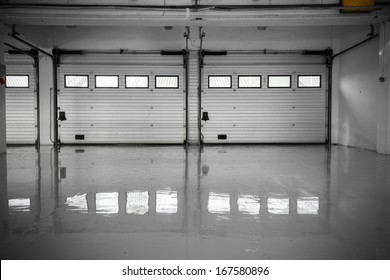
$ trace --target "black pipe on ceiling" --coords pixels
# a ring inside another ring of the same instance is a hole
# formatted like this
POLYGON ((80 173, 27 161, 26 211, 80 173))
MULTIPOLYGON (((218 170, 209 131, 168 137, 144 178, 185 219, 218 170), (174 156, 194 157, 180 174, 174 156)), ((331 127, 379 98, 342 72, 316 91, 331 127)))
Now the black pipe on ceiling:
MULTIPOLYGON (((95 5, 87 4, 73 4, 69 5, 63 4, 0 4, 0 8, 78 8, 76 9, 85 8, 101 8, 105 9, 109 8, 118 9, 159 9, 168 10, 170 9, 175 10, 190 9, 196 11, 203 9, 228 10, 249 9, 255 10, 258 9, 309 9, 345 9, 346 7, 339 4, 301 4, 295 5, 291 4, 281 5, 216 5, 199 5, 196 1, 195 5, 121 5, 99 4, 95 5)), ((373 9, 377 9, 384 8, 390 6, 390 3, 380 3, 369 7, 373 9)))

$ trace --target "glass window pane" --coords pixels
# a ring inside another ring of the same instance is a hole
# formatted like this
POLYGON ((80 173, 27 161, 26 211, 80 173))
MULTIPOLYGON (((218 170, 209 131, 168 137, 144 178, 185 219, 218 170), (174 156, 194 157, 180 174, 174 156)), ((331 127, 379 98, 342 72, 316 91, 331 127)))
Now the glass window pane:
POLYGON ((130 191, 126 193, 126 213, 130 214, 141 215, 148 213, 149 209, 149 195, 147 191, 130 191))
POLYGON ((158 88, 179 88, 179 77, 177 76, 155 76, 155 87, 158 88))
POLYGON ((6 87, 13 88, 28 88, 29 86, 29 76, 27 75, 7 75, 6 78, 6 87))
POLYGON ((299 197, 297 200, 297 213, 300 214, 305 214, 318 215, 319 211, 319 198, 317 197, 299 197))
POLYGON ((300 87, 319 88, 321 87, 321 76, 317 75, 318 76, 298 76, 298 87, 300 87))
POLYGON ((118 201, 119 194, 117 192, 114 192, 110 193, 96 193, 96 213, 101 214, 115 214, 119 212, 119 208, 118 201))
POLYGON ((178 212, 178 200, 177 191, 167 191, 163 190, 161 191, 156 191, 156 212, 158 213, 173 214, 178 212))
POLYGON ((261 76, 238 76, 238 87, 241 88, 261 88, 261 76))
POLYGON ((118 88, 119 86, 119 77, 117 76, 95 76, 95 82, 96 88, 118 88))
POLYGON ((66 75, 65 78, 65 87, 78 88, 88 88, 89 86, 88 80, 88 76, 84 75, 66 75))
POLYGON ((291 76, 268 76, 268 87, 271 88, 290 88, 291 86, 291 76))
POLYGON ((148 88, 149 86, 149 76, 126 76, 126 88, 148 88))
POLYGON ((233 78, 230 76, 208 76, 208 83, 209 81, 208 87, 211 88, 231 88, 232 86, 231 79, 233 78))
POLYGON ((230 213, 230 195, 225 193, 215 193, 211 192, 210 194, 209 192, 209 198, 207 208, 209 213, 216 214, 226 214, 230 213))
POLYGON ((269 213, 274 214, 289 214, 289 199, 285 198, 268 198, 267 204, 268 210, 269 213))

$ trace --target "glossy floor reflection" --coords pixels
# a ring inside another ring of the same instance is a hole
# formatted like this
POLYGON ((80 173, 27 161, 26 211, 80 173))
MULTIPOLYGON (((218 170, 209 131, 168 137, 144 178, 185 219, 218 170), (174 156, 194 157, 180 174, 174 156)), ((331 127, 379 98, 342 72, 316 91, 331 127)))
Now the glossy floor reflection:
POLYGON ((338 146, 329 147, 320 145, 280 146, 206 146, 201 150, 196 147, 185 148, 178 146, 68 146, 57 149, 43 146, 38 152, 32 147, 9 147, 7 155, 0 156, 0 212, 1 224, 0 253, 1 259, 390 259, 390 157, 368 151, 338 146))

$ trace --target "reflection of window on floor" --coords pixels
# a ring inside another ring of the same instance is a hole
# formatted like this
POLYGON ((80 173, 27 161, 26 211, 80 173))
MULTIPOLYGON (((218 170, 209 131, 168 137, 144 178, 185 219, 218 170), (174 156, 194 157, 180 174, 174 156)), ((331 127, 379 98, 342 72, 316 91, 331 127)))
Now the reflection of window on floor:
POLYGON ((86 194, 78 194, 72 197, 67 197, 65 203, 67 206, 66 210, 68 211, 72 211, 82 213, 88 213, 87 196, 86 194))
POLYGON ((238 206, 238 209, 240 213, 254 215, 259 214, 260 210, 260 200, 258 196, 246 195, 240 195, 238 198, 237 202, 238 206))
POLYGON ((209 194, 208 207, 207 205, 208 211, 209 213, 220 214, 226 214, 230 213, 230 196, 229 194, 221 193, 216 193, 210 192, 209 194))
POLYGON ((118 199, 119 196, 117 192, 113 192, 111 193, 96 193, 96 213, 101 214, 115 214, 119 212, 118 199))
POLYGON ((160 191, 156 191, 156 212, 159 213, 173 214, 178 212, 178 202, 177 191, 173 191, 161 190, 160 191))
POLYGON ((289 199, 287 198, 268 198, 267 202, 268 212, 272 214, 289 214, 289 199))
POLYGON ((319 198, 317 197, 299 197, 297 200, 297 213, 300 214, 307 214, 318 215, 319 209, 319 198))
POLYGON ((14 199, 9 199, 8 203, 10 212, 11 211, 20 212, 29 212, 30 210, 30 198, 18 198, 14 199))
POLYGON ((130 191, 126 193, 126 213, 131 214, 142 215, 148 213, 149 209, 148 202, 149 204, 149 195, 147 191, 130 191))

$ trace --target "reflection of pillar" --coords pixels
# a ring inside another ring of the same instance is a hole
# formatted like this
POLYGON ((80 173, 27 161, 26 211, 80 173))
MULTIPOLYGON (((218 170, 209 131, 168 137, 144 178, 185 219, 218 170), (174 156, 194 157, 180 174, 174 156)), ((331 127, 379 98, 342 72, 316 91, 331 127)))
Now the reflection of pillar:
POLYGON ((236 193, 230 193, 230 215, 231 213, 233 217, 237 216, 239 211, 238 210, 238 201, 237 203, 238 197, 236 193))
POLYGON ((291 195, 289 198, 289 214, 293 216, 297 215, 297 196, 295 195, 291 195))
POLYGON ((267 216, 268 214, 268 197, 264 196, 260 196, 260 215, 263 216, 267 216))
POLYGON ((87 201, 88 211, 88 213, 96 213, 96 197, 95 193, 88 193, 86 197, 87 201))
POLYGON ((51 151, 52 147, 48 146, 40 146, 39 151, 40 155, 38 159, 39 160, 40 180, 40 197, 41 203, 40 207, 41 211, 41 217, 46 217, 52 214, 54 207, 54 201, 53 183, 54 185, 53 178, 53 166, 51 155, 51 151))
POLYGON ((5 232, 8 226, 7 227, 8 219, 8 199, 7 178, 7 163, 6 154, 4 153, 5 154, 0 154, 0 219, 1 223, 0 225, 1 230, 0 232, 2 236, 5 232))
POLYGON ((149 214, 155 214, 156 212, 156 191, 149 191, 149 214))
POLYGON ((37 168, 36 188, 36 192, 34 200, 35 200, 34 205, 34 214, 35 212, 34 222, 38 222, 40 220, 41 214, 41 167, 39 163, 40 163, 40 154, 38 149, 37 154, 37 161, 38 163, 36 167, 37 168))
POLYGON ((121 214, 126 214, 126 192, 118 192, 118 213, 121 214))

